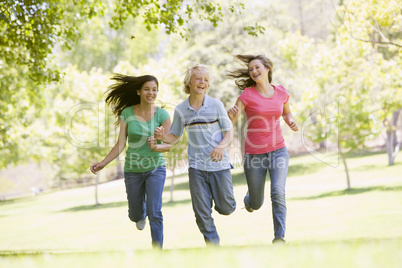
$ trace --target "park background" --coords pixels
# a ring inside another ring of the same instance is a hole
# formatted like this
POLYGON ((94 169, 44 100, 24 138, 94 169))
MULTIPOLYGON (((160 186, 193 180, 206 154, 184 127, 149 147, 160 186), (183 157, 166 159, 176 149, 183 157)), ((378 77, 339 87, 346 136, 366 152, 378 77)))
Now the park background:
POLYGON ((401 89, 402 5, 401 0, 367 1, 350 0, 190 1, 135 1, 77 0, 73 1, 9 1, 0 3, 0 77, 1 81, 0 102, 0 254, 0 265, 50 266, 72 263, 77 267, 114 264, 121 267, 134 262, 150 267, 205 266, 211 263, 217 267, 317 266, 377 267, 381 265, 392 267, 401 262, 402 236, 402 160, 398 153, 402 138, 402 93, 401 89), (97 176, 90 174, 88 167, 92 162, 101 160, 115 143, 117 134, 114 117, 104 102, 104 93, 114 72, 131 75, 154 74, 160 82, 158 100, 171 113, 176 105, 186 98, 181 86, 185 68, 191 60, 209 65, 212 73, 209 95, 222 101, 228 110, 241 92, 225 73, 241 65, 233 59, 235 54, 266 54, 274 63, 273 84, 285 86, 291 96, 291 108, 301 130, 293 134, 284 123, 282 129, 291 158, 287 185, 288 217, 287 246, 278 248, 271 245, 272 223, 268 182, 264 207, 250 215, 242 207, 242 198, 247 190, 241 164, 246 121, 242 118, 235 126, 235 137, 229 149, 235 168, 233 172, 234 191, 238 205, 236 212, 227 218, 213 213, 222 241, 222 249, 207 249, 194 221, 188 189, 185 139, 166 155, 169 170, 164 194, 165 252, 152 252, 148 226, 140 233, 128 219, 122 175, 123 155, 97 176))

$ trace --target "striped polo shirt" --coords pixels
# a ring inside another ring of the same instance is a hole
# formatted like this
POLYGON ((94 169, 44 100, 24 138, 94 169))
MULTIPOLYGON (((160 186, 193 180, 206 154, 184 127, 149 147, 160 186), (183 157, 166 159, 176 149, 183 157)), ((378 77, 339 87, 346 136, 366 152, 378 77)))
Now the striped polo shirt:
POLYGON ((188 135, 188 151, 189 167, 205 171, 218 171, 232 168, 225 148, 223 160, 219 162, 213 162, 209 155, 214 148, 220 143, 223 138, 223 131, 228 131, 233 126, 229 118, 222 102, 206 95, 204 95, 204 99, 202 107, 197 112, 190 106, 189 97, 183 102, 176 106, 172 125, 170 131, 172 134, 179 137, 183 134, 184 128, 186 128, 188 135))

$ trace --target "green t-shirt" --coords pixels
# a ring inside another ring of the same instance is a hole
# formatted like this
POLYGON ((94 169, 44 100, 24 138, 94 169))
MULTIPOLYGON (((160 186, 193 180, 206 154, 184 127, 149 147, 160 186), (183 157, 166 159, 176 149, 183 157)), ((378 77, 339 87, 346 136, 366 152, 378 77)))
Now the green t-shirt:
MULTIPOLYGON (((149 122, 142 122, 138 120, 134 114, 133 106, 125 108, 120 116, 127 125, 128 147, 126 154, 124 170, 126 172, 140 173, 152 170, 160 166, 165 166, 165 160, 163 154, 151 150, 148 145, 148 137, 153 136, 155 128, 161 126, 169 116, 168 112, 162 108, 158 107, 154 116, 149 122)), ((159 140, 158 143, 162 143, 159 140)))

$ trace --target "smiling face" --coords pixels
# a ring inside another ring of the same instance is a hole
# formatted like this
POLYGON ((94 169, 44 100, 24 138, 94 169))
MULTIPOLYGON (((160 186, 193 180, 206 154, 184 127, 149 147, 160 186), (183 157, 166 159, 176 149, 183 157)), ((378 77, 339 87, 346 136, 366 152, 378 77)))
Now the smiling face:
POLYGON ((268 76, 269 68, 265 67, 261 61, 262 60, 256 59, 254 60, 252 60, 249 64, 249 74, 252 79, 257 83, 268 81, 268 76))
POLYGON ((158 86, 156 82, 154 81, 147 81, 149 82, 145 82, 141 88, 141 90, 137 90, 137 93, 140 97, 140 102, 142 103, 146 103, 153 104, 156 99, 158 92, 158 86))
POLYGON ((209 86, 209 77, 208 73, 201 70, 197 70, 192 74, 189 87, 190 89, 190 94, 204 94, 206 93, 209 86))

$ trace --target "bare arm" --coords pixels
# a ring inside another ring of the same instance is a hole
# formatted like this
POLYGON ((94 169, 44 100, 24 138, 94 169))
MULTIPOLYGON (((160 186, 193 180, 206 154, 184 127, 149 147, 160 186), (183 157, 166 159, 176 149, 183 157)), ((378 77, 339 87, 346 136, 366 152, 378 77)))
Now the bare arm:
POLYGON ((177 144, 180 140, 180 137, 176 136, 169 132, 170 127, 169 125, 169 128, 165 128, 162 124, 162 126, 156 128, 154 132, 154 137, 158 140, 160 140, 165 143, 173 145, 177 144))
MULTIPOLYGON (((150 148, 152 151, 161 152, 166 152, 170 151, 170 150, 172 146, 173 145, 165 143, 161 144, 157 144, 157 140, 154 136, 150 136, 148 140, 148 144, 150 148)), ((161 126, 163 130, 166 129, 170 129, 171 123, 171 122, 170 118, 169 118, 165 120, 165 121, 161 126)), ((156 130, 155 131, 156 133, 156 130)), ((155 136, 155 133, 154 134, 155 136)))
POLYGON ((127 126, 121 118, 120 120, 120 129, 118 139, 116 143, 107 156, 100 162, 95 163, 90 166, 90 169, 92 173, 97 174, 95 173, 101 170, 108 164, 112 161, 125 149, 127 138, 127 126))
POLYGON ((230 109, 229 108, 228 115, 231 120, 233 125, 235 124, 243 111, 244 111, 245 107, 244 103, 238 98, 236 102, 235 106, 230 109))
POLYGON ((154 137, 152 136, 148 138, 148 144, 150 148, 152 151, 161 152, 161 153, 170 151, 170 150, 172 146, 173 145, 165 143, 159 144, 157 144, 157 139, 154 137))
POLYGON ((284 120, 290 128, 294 131, 298 131, 298 126, 294 120, 293 116, 290 109, 289 101, 285 103, 283 108, 283 112, 282 116, 284 120))

